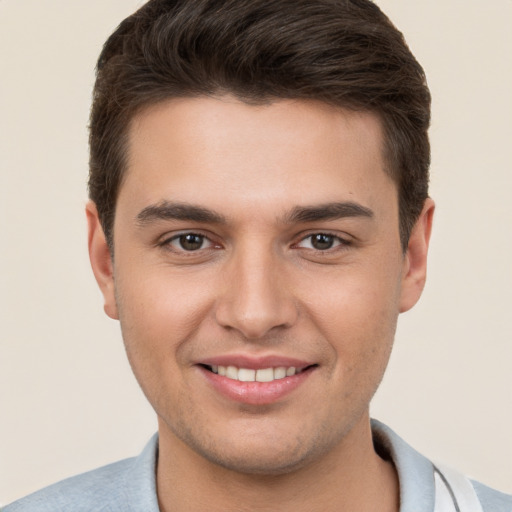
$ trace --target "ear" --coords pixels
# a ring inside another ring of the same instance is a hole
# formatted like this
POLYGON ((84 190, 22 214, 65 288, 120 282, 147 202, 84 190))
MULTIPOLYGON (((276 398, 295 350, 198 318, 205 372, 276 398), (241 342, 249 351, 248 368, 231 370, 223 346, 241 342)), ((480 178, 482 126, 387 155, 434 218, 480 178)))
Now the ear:
POLYGON ((434 202, 431 198, 427 198, 421 213, 416 222, 413 228, 410 236, 406 253, 404 259, 404 265, 401 288, 400 305, 400 313, 407 311, 413 307, 419 299, 423 290, 426 281, 427 261, 427 256, 435 206, 434 202))
POLYGON ((88 227, 88 247, 90 260, 93 272, 104 298, 104 309, 106 314, 113 319, 118 319, 118 314, 115 296, 113 268, 113 264, 110 251, 99 219, 95 202, 89 201, 86 206, 86 212, 88 227))

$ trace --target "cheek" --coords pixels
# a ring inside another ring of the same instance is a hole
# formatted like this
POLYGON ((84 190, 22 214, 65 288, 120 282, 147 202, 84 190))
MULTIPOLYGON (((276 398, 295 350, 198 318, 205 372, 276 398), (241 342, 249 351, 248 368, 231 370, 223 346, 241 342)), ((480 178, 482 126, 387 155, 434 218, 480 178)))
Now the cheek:
POLYGON ((381 273, 371 273, 363 269, 357 272, 341 272, 326 276, 321 279, 315 278, 305 287, 303 303, 310 312, 326 330, 326 334, 333 335, 348 329, 353 332, 384 328, 388 325, 395 323, 399 311, 400 281, 399 277, 391 277, 381 273))
MULTIPOLYGON (((146 396, 157 412, 164 414, 170 399, 174 408, 179 407, 184 398, 191 395, 186 392, 187 352, 188 341, 192 338, 199 328, 209 307, 210 296, 197 286, 191 286, 190 279, 180 283, 165 277, 165 271, 154 272, 145 270, 143 279, 123 279, 123 275, 118 275, 116 281, 116 296, 123 339, 131 368, 139 384, 146 396)), ((136 274, 127 272, 128 277, 136 274)))
POLYGON ((392 279, 382 274, 377 275, 362 271, 358 275, 354 273, 336 276, 324 280, 323 285, 310 290, 306 304, 307 314, 314 322, 324 338, 329 343, 338 363, 338 368, 342 367, 344 372, 355 372, 363 370, 371 373, 370 367, 377 373, 381 372, 386 365, 393 342, 398 314, 399 286, 399 278, 392 279))
POLYGON ((145 276, 136 280, 131 278, 123 279, 123 275, 116 276, 116 298, 124 340, 128 351, 140 357, 153 361, 153 365, 157 366, 170 359, 176 359, 181 346, 199 327, 210 307, 211 295, 207 289, 190 276, 178 278, 160 268, 152 270, 145 269, 143 273, 126 272, 126 276, 141 275, 145 276))

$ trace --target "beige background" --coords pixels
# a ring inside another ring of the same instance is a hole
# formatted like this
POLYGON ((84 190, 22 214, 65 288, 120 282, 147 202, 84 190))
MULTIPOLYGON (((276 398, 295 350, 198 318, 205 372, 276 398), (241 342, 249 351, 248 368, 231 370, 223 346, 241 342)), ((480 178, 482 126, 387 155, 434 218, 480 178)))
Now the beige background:
MULTIPOLYGON (((87 166, 87 120, 95 60, 103 41, 117 23, 142 2, 131 0, 0 0, 0 490, 1 504, 62 478, 138 452, 157 425, 126 363, 117 324, 103 316, 101 300, 87 262, 84 213, 87 166)), ((493 486, 512 493, 512 199, 512 58, 512 0, 379 0, 380 4, 401 29, 427 72, 434 97, 432 193, 438 204, 431 254, 429 284, 419 305, 401 319, 395 350, 386 379, 373 404, 373 415, 388 423, 421 452, 452 465, 493 486)))

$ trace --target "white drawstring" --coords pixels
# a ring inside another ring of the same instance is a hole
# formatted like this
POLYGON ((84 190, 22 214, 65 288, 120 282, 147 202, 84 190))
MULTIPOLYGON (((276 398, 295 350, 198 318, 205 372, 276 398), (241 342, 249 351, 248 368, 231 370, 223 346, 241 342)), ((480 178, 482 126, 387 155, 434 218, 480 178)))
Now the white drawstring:
POLYGON ((467 477, 445 466, 435 466, 435 488, 436 492, 435 505, 435 512, 483 512, 481 505, 473 486, 467 477))

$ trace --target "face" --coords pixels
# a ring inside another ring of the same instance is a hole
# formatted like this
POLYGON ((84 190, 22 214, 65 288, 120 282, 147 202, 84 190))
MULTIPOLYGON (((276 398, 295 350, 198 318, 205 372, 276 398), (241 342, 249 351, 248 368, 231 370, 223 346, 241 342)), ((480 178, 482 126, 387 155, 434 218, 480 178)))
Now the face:
POLYGON ((112 265, 93 204, 88 207, 91 261, 104 296, 106 313, 120 320, 128 356, 136 377, 158 415, 161 441, 178 446, 209 461, 241 472, 274 474, 299 468, 341 448, 346 440, 368 421, 368 404, 382 377, 390 353, 398 314, 412 306, 421 294, 432 207, 428 202, 405 254, 400 247, 397 189, 384 170, 381 127, 376 115, 344 111, 315 102, 281 100, 265 106, 249 106, 231 97, 176 99, 147 110, 134 120, 130 134, 129 166, 118 198, 114 228, 115 259, 112 265))

